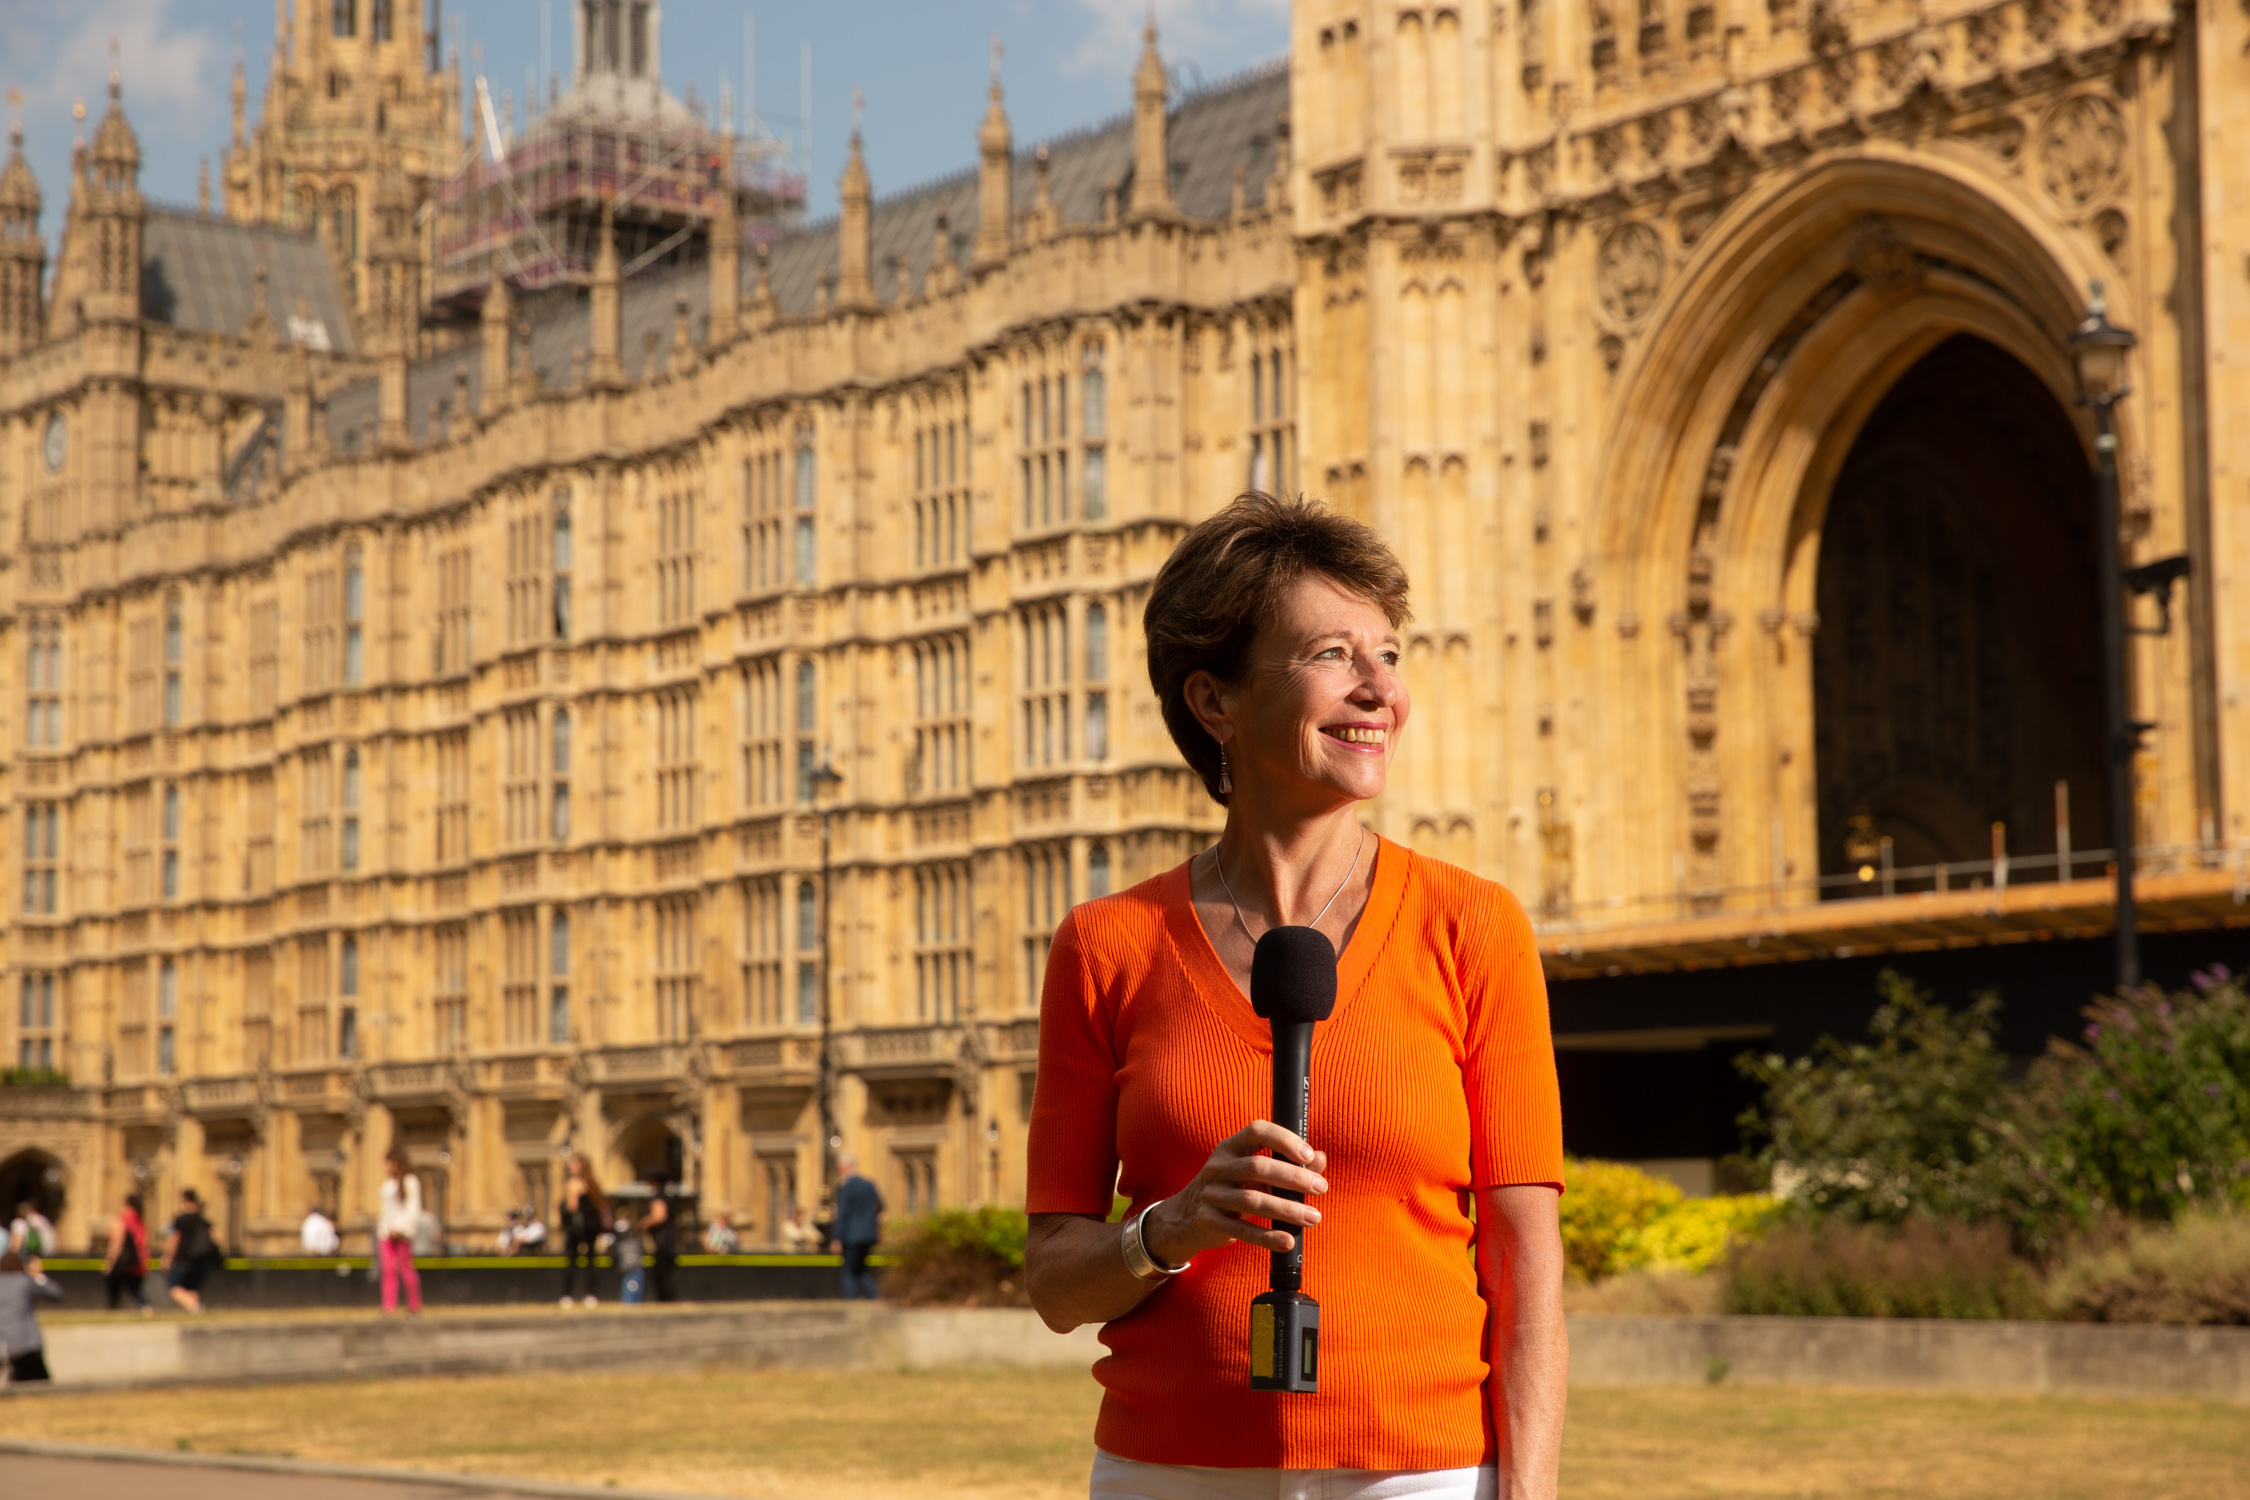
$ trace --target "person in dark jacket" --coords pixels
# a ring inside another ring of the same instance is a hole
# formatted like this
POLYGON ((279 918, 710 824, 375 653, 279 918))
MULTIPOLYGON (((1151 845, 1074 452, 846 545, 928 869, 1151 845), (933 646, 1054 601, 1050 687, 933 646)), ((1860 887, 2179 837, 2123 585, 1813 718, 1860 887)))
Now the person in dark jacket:
POLYGON ((848 1152, 838 1154, 837 1165, 841 1180, 836 1192, 832 1252, 843 1255, 842 1287, 844 1299, 876 1299, 878 1295, 873 1272, 868 1268, 867 1259, 880 1238, 884 1200, 873 1182, 859 1174, 855 1155, 848 1152))
POLYGON ((679 1225, 660 1173, 651 1172, 646 1179, 652 1192, 648 1210, 636 1227, 647 1234, 652 1252, 651 1292, 656 1303, 677 1302, 676 1266, 679 1244, 679 1225))
POLYGON ((560 1304, 564 1309, 572 1308, 582 1266, 584 1278, 583 1306, 594 1307, 598 1300, 595 1293, 597 1241, 609 1231, 610 1208, 597 1183, 592 1166, 584 1155, 574 1155, 570 1160, 565 1187, 559 1203, 559 1239, 566 1259, 560 1304))
POLYGON ((202 1291, 220 1260, 216 1241, 196 1190, 188 1187, 180 1194, 180 1211, 171 1224, 165 1249, 168 1290, 173 1301, 186 1312, 202 1313, 202 1291))
POLYGON ((37 1300, 61 1301, 64 1295, 62 1287, 38 1273, 36 1261, 28 1262, 13 1249, 0 1256, 0 1344, 5 1346, 10 1384, 51 1379, 43 1355, 43 1335, 36 1316, 37 1300))

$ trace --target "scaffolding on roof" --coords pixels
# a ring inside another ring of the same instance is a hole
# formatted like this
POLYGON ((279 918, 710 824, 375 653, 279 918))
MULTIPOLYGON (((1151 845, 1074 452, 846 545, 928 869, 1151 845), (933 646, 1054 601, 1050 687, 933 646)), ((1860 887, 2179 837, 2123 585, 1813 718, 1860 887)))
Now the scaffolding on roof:
POLYGON ((766 243, 803 220, 806 177, 795 169, 788 144, 754 127, 745 135, 729 135, 676 103, 649 116, 626 118, 569 105, 546 113, 514 141, 502 140, 482 78, 478 79, 487 147, 437 190, 433 303, 466 316, 488 288, 494 257, 513 288, 529 291, 586 283, 592 275, 605 205, 610 214, 624 276, 701 248, 729 190, 744 243, 766 243))

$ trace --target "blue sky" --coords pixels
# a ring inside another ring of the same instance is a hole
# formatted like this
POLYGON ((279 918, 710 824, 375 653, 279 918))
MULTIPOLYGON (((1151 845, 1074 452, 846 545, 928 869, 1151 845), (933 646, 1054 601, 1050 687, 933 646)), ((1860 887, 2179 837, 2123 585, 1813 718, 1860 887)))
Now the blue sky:
MULTIPOLYGON (((878 197, 973 164, 993 36, 1004 45, 1003 84, 1019 149, 1126 110, 1147 0, 842 0, 792 4, 673 0, 663 6, 662 67, 667 86, 679 94, 692 79, 699 97, 716 99, 722 80, 743 91, 745 15, 755 18, 757 106, 771 128, 799 132, 802 44, 812 46, 810 208, 815 217, 833 213, 855 86, 864 92, 864 145, 878 197)), ((160 203, 194 204, 199 157, 211 157, 215 209, 229 129, 229 78, 238 47, 248 60, 251 119, 255 122, 275 30, 272 0, 0 0, 0 89, 21 89, 27 152, 41 184, 48 238, 57 235, 67 195, 73 100, 86 101, 89 130, 104 109, 112 39, 116 40, 128 112, 143 146, 143 192, 160 203)), ((1287 51, 1288 0, 1155 0, 1162 48, 1177 82, 1214 81, 1287 51)), ((447 46, 459 43, 466 73, 478 55, 493 90, 521 97, 541 61, 541 11, 548 10, 549 59, 568 85, 571 0, 444 0, 447 46)), ((327 0, 292 0, 298 6, 324 11, 327 0)))

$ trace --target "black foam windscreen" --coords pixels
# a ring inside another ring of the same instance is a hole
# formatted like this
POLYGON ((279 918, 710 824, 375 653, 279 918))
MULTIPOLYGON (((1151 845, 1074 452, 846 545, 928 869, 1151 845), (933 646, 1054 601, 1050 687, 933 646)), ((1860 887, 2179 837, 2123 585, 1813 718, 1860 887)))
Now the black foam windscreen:
POLYGON ((1254 1011, 1262 1018, 1285 1023, 1325 1021, 1330 1017, 1337 993, 1337 956, 1331 941, 1315 927, 1285 926, 1270 929, 1256 944, 1252 963, 1250 995, 1254 1011))

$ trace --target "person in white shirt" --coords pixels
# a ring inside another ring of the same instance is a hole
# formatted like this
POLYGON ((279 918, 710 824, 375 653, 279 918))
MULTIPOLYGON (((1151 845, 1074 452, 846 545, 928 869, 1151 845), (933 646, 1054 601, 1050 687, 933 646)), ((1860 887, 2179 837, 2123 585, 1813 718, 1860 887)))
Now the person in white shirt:
POLYGON ((414 1264, 414 1245, 424 1214, 419 1178, 410 1171, 404 1151, 394 1147, 386 1160, 387 1174, 380 1190, 376 1230, 377 1251, 381 1270, 382 1304, 387 1315, 398 1311, 399 1285, 404 1282, 409 1313, 421 1313, 420 1280, 414 1264))
POLYGON ((335 1256, 340 1251, 341 1239, 337 1226, 316 1206, 309 1210, 302 1224, 300 1233, 301 1245, 305 1255, 324 1258, 335 1256))
POLYGON ((709 1254, 734 1254, 740 1251, 740 1236, 732 1225, 728 1214, 721 1212, 715 1216, 704 1235, 704 1248, 709 1254))
POLYGON ((547 1239, 547 1233, 545 1225, 528 1204, 522 1211, 522 1219, 515 1231, 513 1254, 539 1254, 547 1239))
POLYGON ((511 1208, 508 1212, 508 1222, 498 1233, 495 1240, 496 1253, 505 1257, 518 1253, 519 1239, 522 1228, 523 1218, 521 1209, 511 1208))

